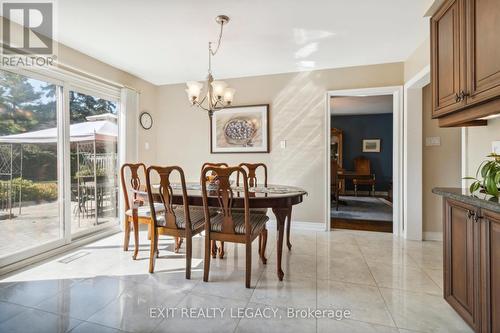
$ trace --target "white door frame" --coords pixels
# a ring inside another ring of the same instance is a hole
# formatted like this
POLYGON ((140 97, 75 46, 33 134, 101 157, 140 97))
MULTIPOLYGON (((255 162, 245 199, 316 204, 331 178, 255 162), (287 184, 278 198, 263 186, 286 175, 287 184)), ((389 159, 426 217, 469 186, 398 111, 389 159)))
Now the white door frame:
POLYGON ((330 133, 331 125, 330 102, 331 97, 340 96, 362 96, 389 95, 393 95, 393 217, 393 234, 397 236, 404 235, 403 202, 404 202, 403 181, 403 144, 404 140, 403 133, 404 126, 403 119, 403 86, 389 86, 387 87, 379 87, 358 89, 340 90, 334 90, 326 92, 325 123, 325 134, 326 142, 325 151, 326 161, 325 174, 326 184, 325 213, 325 230, 330 230, 330 211, 331 207, 330 200, 331 193, 330 188, 330 148, 331 142, 330 133))
POLYGON ((422 88, 430 83, 430 66, 428 65, 404 84, 404 110, 403 114, 404 124, 404 159, 403 163, 404 169, 403 191, 404 204, 403 208, 405 225, 403 236, 404 238, 414 240, 423 240, 423 190, 422 186, 423 172, 423 119, 422 88))

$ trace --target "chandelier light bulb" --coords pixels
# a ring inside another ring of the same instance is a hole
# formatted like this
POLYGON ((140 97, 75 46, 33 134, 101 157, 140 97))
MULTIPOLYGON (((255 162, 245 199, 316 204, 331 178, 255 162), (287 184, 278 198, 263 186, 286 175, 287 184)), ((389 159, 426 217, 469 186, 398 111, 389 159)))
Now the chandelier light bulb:
POLYGON ((224 102, 228 105, 229 105, 233 102, 235 91, 235 89, 233 88, 226 88, 224 91, 224 102))
POLYGON ((203 84, 199 82, 195 81, 190 81, 186 83, 187 87, 186 92, 190 101, 193 102, 198 100, 200 95, 203 84))
POLYGON ((224 95, 224 92, 228 84, 223 81, 214 81, 211 83, 213 90, 213 95, 218 99, 216 100, 221 100, 224 95))

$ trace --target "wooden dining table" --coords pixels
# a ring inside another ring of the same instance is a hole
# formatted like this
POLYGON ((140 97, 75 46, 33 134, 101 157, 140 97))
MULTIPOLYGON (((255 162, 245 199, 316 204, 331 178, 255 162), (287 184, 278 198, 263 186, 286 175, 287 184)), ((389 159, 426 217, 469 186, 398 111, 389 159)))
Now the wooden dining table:
MULTIPOLYGON (((277 275, 280 281, 283 281, 284 274, 282 267, 282 253, 284 236, 285 222, 287 218, 291 218, 292 206, 299 204, 303 201, 303 197, 307 195, 306 191, 298 187, 282 185, 266 185, 268 186, 249 187, 249 208, 267 208, 271 209, 276 218, 277 230, 277 275)), ((197 206, 202 207, 203 203, 201 187, 199 183, 186 183, 187 190, 188 202, 190 206, 197 206)), ((233 208, 244 208, 244 196, 243 187, 233 186, 233 208)), ((172 184, 173 200, 173 204, 182 205, 183 201, 182 192, 180 184, 172 184)), ((208 190, 208 205, 215 208, 219 207, 218 197, 215 191, 208 190)), ((162 202, 158 191, 159 185, 153 185, 153 201, 162 202)), ((142 192, 142 195, 147 195, 147 193, 142 192)))

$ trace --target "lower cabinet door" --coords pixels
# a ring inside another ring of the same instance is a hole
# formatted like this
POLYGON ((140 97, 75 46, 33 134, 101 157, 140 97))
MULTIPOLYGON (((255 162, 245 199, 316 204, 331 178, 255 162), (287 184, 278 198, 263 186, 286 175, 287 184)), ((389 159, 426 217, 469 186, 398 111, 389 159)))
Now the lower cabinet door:
POLYGON ((479 269, 479 239, 475 239, 479 237, 479 223, 474 222, 475 207, 462 203, 451 200, 445 200, 444 209, 444 298, 461 316, 475 331, 478 331, 479 301, 478 289, 479 269))
POLYGON ((481 317, 481 332, 500 332, 500 214, 484 210, 482 211, 481 234, 481 275, 480 280, 481 289, 480 293, 481 317))

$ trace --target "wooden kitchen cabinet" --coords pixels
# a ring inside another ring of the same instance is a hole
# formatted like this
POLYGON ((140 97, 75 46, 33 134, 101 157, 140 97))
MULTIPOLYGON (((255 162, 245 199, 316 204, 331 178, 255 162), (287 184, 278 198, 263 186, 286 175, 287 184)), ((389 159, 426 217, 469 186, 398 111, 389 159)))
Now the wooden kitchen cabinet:
POLYGON ((465 59, 461 51, 464 47, 465 41, 464 4, 463 0, 451 0, 433 17, 431 26, 432 44, 431 48, 433 63, 432 69, 433 113, 434 117, 447 114, 456 110, 465 105, 465 101, 461 101, 459 97, 465 81, 465 59))
POLYGON ((467 44, 467 91, 468 95, 466 101, 467 105, 479 103, 492 98, 500 96, 500 2, 497 0, 468 0, 466 11, 468 14, 466 20, 467 24, 466 28, 467 44))
POLYGON ((481 287, 480 292, 481 320, 480 332, 500 332, 500 239, 500 214, 486 210, 482 210, 482 220, 480 224, 481 227, 480 248, 481 267, 480 282, 481 287))
POLYGON ((444 196, 443 232, 444 262, 444 298, 469 325, 476 332, 487 333, 500 332, 500 208, 487 209, 480 199, 464 194, 460 195, 464 201, 456 194, 462 191, 445 189, 440 194, 444 196), (453 194, 451 198, 446 195, 453 194))
POLYGON ((440 126, 486 125, 485 117, 500 113, 500 4, 498 0, 447 0, 431 18, 431 79, 433 99, 433 118, 438 118, 440 126))
POLYGON ((461 316, 471 327, 477 331, 478 325, 479 309, 479 294, 478 285, 479 273, 478 252, 476 248, 478 247, 477 236, 478 232, 474 220, 476 209, 475 207, 457 201, 449 200, 445 200, 444 209, 444 298, 461 316))

